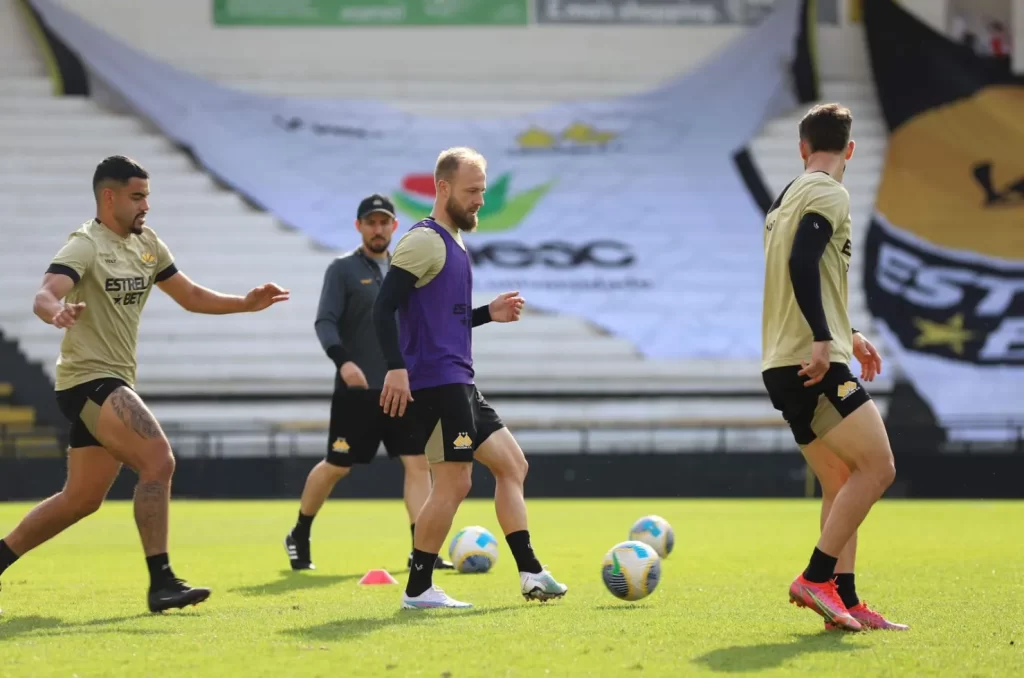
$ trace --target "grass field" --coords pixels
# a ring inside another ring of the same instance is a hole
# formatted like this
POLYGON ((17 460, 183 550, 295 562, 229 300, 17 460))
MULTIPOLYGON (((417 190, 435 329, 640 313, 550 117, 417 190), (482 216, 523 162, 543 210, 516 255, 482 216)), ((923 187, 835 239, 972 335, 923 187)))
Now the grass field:
MULTIPOLYGON (((296 502, 175 502, 172 508, 172 562, 179 575, 215 590, 205 605, 154 617, 145 608, 146 575, 128 503, 115 502, 7 570, 0 595, 0 676, 424 676, 671 676, 743 673, 881 676, 1024 676, 1024 502, 883 502, 861 530, 860 596, 913 629, 907 633, 828 634, 815 614, 787 604, 787 585, 802 568, 814 543, 818 507, 814 501, 550 500, 531 502, 533 543, 542 561, 570 588, 567 598, 544 605, 522 601, 513 561, 504 542, 497 568, 484 575, 439 574, 436 581, 453 595, 477 605, 470 611, 398 611, 410 541, 400 502, 333 501, 313 525, 313 553, 318 571, 291 574, 281 543, 295 515, 296 502), (635 604, 618 601, 605 590, 600 578, 600 557, 615 543, 625 539, 632 520, 650 512, 662 515, 676 528, 676 550, 665 562, 661 584, 652 596, 635 604), (361 588, 356 582, 368 568, 387 567, 402 584, 361 588)), ((473 501, 461 508, 455 527, 480 523, 499 533, 490 503, 473 501)), ((0 533, 6 532, 28 507, 22 503, 0 505, 0 533)))

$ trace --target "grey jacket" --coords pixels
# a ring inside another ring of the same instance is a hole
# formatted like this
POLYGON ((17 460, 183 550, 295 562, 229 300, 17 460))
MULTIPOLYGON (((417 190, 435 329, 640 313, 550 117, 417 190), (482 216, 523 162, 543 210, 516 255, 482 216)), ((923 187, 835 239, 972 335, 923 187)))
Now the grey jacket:
MULTIPOLYGON (((364 372, 370 389, 381 390, 387 369, 385 361, 378 343, 372 319, 372 309, 383 279, 383 274, 378 263, 358 249, 335 259, 326 269, 314 327, 322 347, 338 366, 346 360, 352 360, 364 372)), ((335 369, 336 387, 345 387, 335 369)))

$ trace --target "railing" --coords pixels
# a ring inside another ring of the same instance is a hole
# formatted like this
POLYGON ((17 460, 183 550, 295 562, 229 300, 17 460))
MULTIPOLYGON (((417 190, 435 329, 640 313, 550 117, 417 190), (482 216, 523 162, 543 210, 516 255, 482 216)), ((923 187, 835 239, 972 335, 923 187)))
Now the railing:
MULTIPOLYGON (((575 434, 579 441, 574 450, 582 454, 609 451, 615 444, 606 442, 595 447, 604 433, 623 433, 631 436, 630 449, 645 448, 671 454, 664 443, 657 443, 657 435, 669 432, 701 433, 710 434, 699 442, 700 451, 723 453, 742 450, 770 453, 794 453, 796 449, 785 423, 778 417, 763 419, 681 419, 650 422, 607 419, 603 420, 509 421, 510 428, 518 435, 565 432, 575 434), (734 439, 745 434, 763 434, 756 445, 745 444, 734 439), (647 440, 638 445, 641 435, 647 440)), ((300 456, 301 438, 315 436, 326 442, 328 421, 295 421, 274 424, 223 425, 209 424, 198 426, 165 425, 165 431, 174 448, 187 447, 193 456, 210 458, 223 457, 230 441, 246 440, 255 456, 300 456)), ((947 439, 937 445, 936 453, 1002 452, 1024 454, 1024 420, 990 421, 973 419, 953 422, 948 428, 947 439)), ((0 458, 58 456, 63 453, 67 433, 47 427, 28 428, 0 426, 0 458)), ((911 443, 901 439, 893 439, 893 445, 897 450, 911 443)), ((901 428, 902 437, 913 435, 913 429, 901 428)), ((934 433, 934 429, 921 427, 921 434, 934 433)))

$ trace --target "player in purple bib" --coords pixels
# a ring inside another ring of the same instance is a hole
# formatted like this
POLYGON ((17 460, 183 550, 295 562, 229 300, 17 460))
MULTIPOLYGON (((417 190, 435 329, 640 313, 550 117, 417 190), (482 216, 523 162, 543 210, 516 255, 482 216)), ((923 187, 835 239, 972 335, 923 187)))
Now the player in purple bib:
POLYGON ((495 504, 499 522, 519 570, 522 595, 528 600, 547 600, 563 596, 568 589, 543 568, 532 551, 523 488, 528 465, 520 446, 475 386, 472 353, 472 328, 488 322, 510 322, 519 320, 524 301, 517 292, 502 293, 487 306, 472 308, 472 266, 461 232, 475 230, 486 187, 486 160, 469 148, 453 148, 440 153, 435 169, 436 199, 432 216, 414 225, 398 244, 374 307, 374 323, 388 369, 381 395, 381 405, 390 416, 408 416, 427 439, 426 455, 434 478, 432 490, 416 521, 413 561, 402 603, 402 608, 465 608, 471 605, 453 599, 431 582, 434 565, 461 501, 469 494, 473 459, 486 465, 496 477, 495 504))

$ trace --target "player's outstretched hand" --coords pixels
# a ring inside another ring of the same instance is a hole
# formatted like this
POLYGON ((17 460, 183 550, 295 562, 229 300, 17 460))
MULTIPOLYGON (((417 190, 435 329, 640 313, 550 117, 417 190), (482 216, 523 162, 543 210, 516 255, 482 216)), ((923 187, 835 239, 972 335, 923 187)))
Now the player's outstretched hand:
POLYGON ((52 324, 56 327, 62 329, 69 328, 74 325, 78 317, 86 306, 85 302, 70 304, 64 304, 59 312, 53 318, 52 324))
POLYGON ((407 369, 395 369, 387 372, 381 392, 380 403, 385 413, 392 417, 402 417, 405 413, 407 403, 413 401, 410 388, 407 369))
POLYGON ((518 291, 503 293, 496 297, 489 305, 489 310, 492 321, 499 322, 511 322, 520 320, 523 307, 525 303, 525 299, 519 295, 518 291))
POLYGON ((802 369, 798 372, 799 375, 809 377, 804 383, 805 387, 813 386, 821 381, 830 368, 830 363, 829 358, 831 341, 817 341, 813 343, 812 349, 811 362, 801 361, 801 365, 802 369))
POLYGON ((882 360, 880 355, 876 348, 860 333, 853 334, 853 352, 858 361, 861 365, 861 379, 869 382, 882 372, 882 360))
POLYGON ((251 312, 255 312, 263 310, 274 304, 288 300, 290 295, 289 291, 280 287, 273 283, 267 283, 252 289, 246 296, 244 304, 247 311, 251 312))

